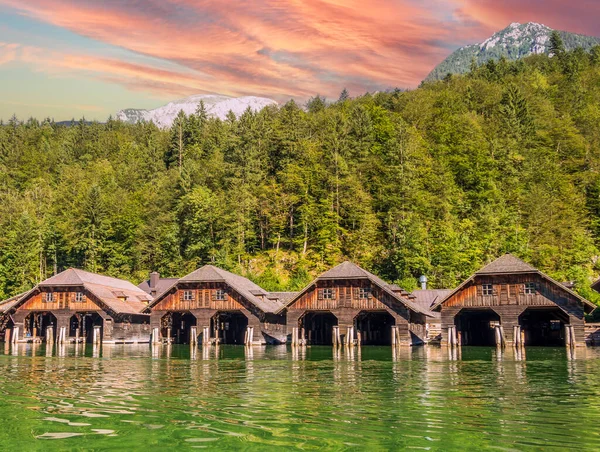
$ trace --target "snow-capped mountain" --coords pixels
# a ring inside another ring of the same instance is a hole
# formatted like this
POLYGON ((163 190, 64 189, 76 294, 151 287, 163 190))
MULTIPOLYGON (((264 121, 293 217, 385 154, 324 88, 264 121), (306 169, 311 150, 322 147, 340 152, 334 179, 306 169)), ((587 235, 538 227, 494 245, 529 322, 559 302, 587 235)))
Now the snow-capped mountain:
POLYGON ((236 98, 220 95, 194 95, 186 98, 171 102, 165 105, 152 110, 136 109, 125 109, 118 112, 116 116, 119 120, 133 123, 140 121, 152 121, 159 127, 166 128, 172 126, 174 120, 181 110, 188 115, 196 112, 201 101, 203 101, 208 115, 222 119, 231 111, 237 116, 241 115, 248 107, 254 111, 258 111, 269 105, 277 105, 276 101, 267 98, 248 96, 236 98))
MULTIPOLYGON (((491 59, 497 59, 504 55, 508 60, 516 60, 533 54, 548 53, 552 29, 544 25, 536 23, 513 23, 506 28, 496 33, 481 43, 463 47, 455 51, 434 69, 425 80, 438 80, 444 78, 448 73, 457 74, 468 72, 473 58, 479 65, 491 59)), ((568 51, 580 46, 587 50, 596 45, 600 44, 600 38, 585 36, 562 31, 558 31, 568 51)))

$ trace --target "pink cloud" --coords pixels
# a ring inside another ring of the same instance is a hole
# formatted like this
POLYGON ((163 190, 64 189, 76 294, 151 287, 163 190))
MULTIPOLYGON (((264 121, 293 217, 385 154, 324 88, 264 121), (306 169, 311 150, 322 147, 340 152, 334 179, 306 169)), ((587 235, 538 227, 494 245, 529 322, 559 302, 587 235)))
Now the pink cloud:
POLYGON ((80 71, 135 89, 163 93, 185 95, 198 92, 216 92, 233 95, 250 94, 271 96, 283 101, 290 97, 305 98, 318 93, 334 97, 345 86, 354 94, 382 88, 415 86, 458 45, 480 41, 511 22, 528 20, 545 21, 550 25, 585 32, 593 26, 593 11, 600 12, 592 0, 575 1, 566 6, 559 0, 532 1, 452 0, 441 1, 387 0, 360 1, 356 0, 262 0, 234 3, 217 0, 165 0, 127 1, 107 0, 100 2, 65 0, 0 0, 0 5, 8 6, 24 15, 118 47, 175 64, 175 69, 167 69, 108 58, 63 54, 59 60, 45 59, 41 67, 48 71, 80 71), (585 18, 575 27, 575 17, 585 18))
POLYGON ((459 10, 465 17, 469 17, 485 25, 489 31, 496 31, 513 22, 536 22, 545 24, 551 28, 595 36, 600 36, 600 24, 598 20, 600 13, 600 3, 596 0, 575 0, 567 2, 563 0, 505 0, 501 1, 489 0, 458 0, 459 10))
POLYGON ((14 43, 6 43, 0 42, 0 65, 8 63, 17 59, 17 53, 21 45, 14 43))

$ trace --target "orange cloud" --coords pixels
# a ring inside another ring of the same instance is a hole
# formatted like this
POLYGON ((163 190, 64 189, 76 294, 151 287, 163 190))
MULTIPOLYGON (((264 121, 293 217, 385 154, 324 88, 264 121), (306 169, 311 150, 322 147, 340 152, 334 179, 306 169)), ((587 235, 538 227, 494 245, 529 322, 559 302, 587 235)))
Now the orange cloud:
MULTIPOLYGON (((283 100, 290 97, 305 98, 318 93, 334 97, 345 86, 354 94, 385 88, 415 86, 450 52, 452 46, 484 38, 477 20, 470 23, 440 19, 422 2, 411 0, 375 0, 368 2, 353 0, 262 0, 235 3, 212 0, 165 0, 88 2, 69 0, 0 0, 0 4, 10 7, 24 15, 133 52, 176 64, 182 70, 157 68, 112 59, 77 55, 63 55, 59 61, 44 59, 45 70, 67 70, 91 72, 104 79, 124 84, 130 88, 185 95, 197 92, 215 92, 234 95, 247 94, 264 95, 283 100)), ((446 5, 449 17, 457 6, 463 9, 465 1, 446 5)))

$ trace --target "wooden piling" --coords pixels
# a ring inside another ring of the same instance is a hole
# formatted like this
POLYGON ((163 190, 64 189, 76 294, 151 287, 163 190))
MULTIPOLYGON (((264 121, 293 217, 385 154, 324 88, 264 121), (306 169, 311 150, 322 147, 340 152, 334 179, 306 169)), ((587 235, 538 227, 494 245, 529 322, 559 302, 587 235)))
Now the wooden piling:
POLYGON ((171 343, 171 328, 169 328, 171 327, 167 328, 167 343, 171 343))
POLYGON ((52 344, 54 341, 54 333, 53 328, 52 326, 48 326, 46 329, 46 343, 48 344, 52 344))
POLYGON ((564 325, 565 346, 569 347, 571 346, 571 342, 570 325, 564 325))
POLYGON ((501 325, 499 326, 500 340, 500 345, 503 346, 505 345, 504 332, 503 326, 501 325))
POLYGON ((495 333, 495 343, 497 347, 501 346, 502 344, 502 342, 500 328, 498 325, 494 327, 495 333))
POLYGON ((64 344, 66 340, 66 327, 62 326, 59 331, 58 338, 58 344, 64 344))
POLYGON ((577 341, 576 340, 574 327, 571 324, 569 331, 570 329, 571 344, 572 346, 576 346, 577 345, 577 341))
POLYGON ((396 340, 397 340, 396 333, 397 328, 396 326, 392 326, 391 328, 392 336, 392 346, 396 346, 397 345, 396 340))
POLYGON ((197 336, 197 327, 195 326, 191 326, 190 329, 190 345, 197 345, 197 341, 198 337, 197 336))
POLYGON ((101 342, 101 330, 100 332, 101 327, 99 326, 94 326, 93 329, 93 343, 96 344, 100 344, 101 342))
POLYGON ((360 347, 362 342, 362 336, 361 331, 357 331, 357 346, 360 347))
POLYGON ((8 328, 10 329, 6 329, 5 334, 5 344, 9 344, 11 343, 12 329, 8 328))
POLYGON ((16 327, 14 327, 12 338, 12 343, 15 344, 18 342, 19 335, 20 329, 17 325, 16 327))

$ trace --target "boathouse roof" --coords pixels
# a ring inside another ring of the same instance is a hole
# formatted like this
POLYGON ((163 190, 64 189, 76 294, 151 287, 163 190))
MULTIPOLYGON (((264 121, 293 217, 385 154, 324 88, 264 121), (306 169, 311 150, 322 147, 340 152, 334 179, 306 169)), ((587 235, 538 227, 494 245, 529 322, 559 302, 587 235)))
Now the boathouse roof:
POLYGON ((155 298, 153 302, 148 307, 150 308, 156 304, 169 292, 180 284, 185 283, 203 283, 214 282, 226 284, 263 312, 270 313, 274 313, 280 311, 283 306, 279 299, 273 297, 267 292, 255 283, 244 277, 227 271, 212 265, 206 265, 175 281, 171 287, 155 298))
POLYGON ((291 305, 314 286, 318 281, 329 280, 362 279, 368 280, 402 303, 408 308, 414 311, 429 316, 433 316, 429 309, 424 309, 416 303, 414 295, 394 284, 389 284, 382 279, 357 265, 349 261, 345 261, 320 275, 301 291, 289 299, 282 310, 286 307, 291 305))
POLYGON ((142 290, 148 294, 152 295, 152 290, 156 291, 155 292, 154 298, 158 297, 171 288, 178 280, 178 278, 159 278, 154 288, 150 288, 150 280, 145 280, 137 286, 142 290))
POLYGON ((431 310, 434 305, 439 301, 443 299, 451 293, 453 289, 427 289, 423 290, 419 289, 420 290, 415 290, 411 293, 416 297, 414 301, 424 309, 431 310))
POLYGON ((110 310, 117 314, 140 314, 142 311, 152 299, 149 295, 129 281, 88 272, 80 269, 70 268, 41 282, 31 290, 19 298, 10 308, 17 307, 28 298, 31 293, 41 291, 48 288, 66 288, 70 287, 77 288, 83 288, 93 295, 97 300, 103 304, 110 310))
POLYGON ((537 269, 528 264, 522 260, 511 254, 507 253, 488 264, 475 273, 480 275, 489 274, 501 274, 528 273, 537 272, 537 269))
POLYGON ((507 253, 488 264, 475 273, 444 297, 435 303, 431 310, 438 310, 444 303, 469 284, 478 276, 493 275, 528 274, 533 274, 537 275, 560 288, 583 303, 585 312, 592 312, 597 306, 581 296, 562 283, 558 282, 544 273, 511 254, 507 253))
POLYGON ((8 311, 19 302, 20 299, 29 293, 29 291, 25 292, 23 292, 5 300, 0 301, 0 314, 6 313, 8 311))

